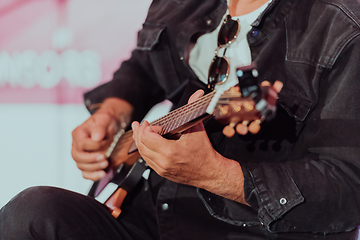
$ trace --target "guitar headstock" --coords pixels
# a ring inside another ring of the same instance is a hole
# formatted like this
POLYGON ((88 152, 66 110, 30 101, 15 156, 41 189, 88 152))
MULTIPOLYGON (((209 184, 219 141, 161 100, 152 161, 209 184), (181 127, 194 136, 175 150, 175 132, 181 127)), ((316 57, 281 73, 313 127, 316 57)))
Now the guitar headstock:
POLYGON ((214 110, 215 119, 222 124, 228 124, 223 130, 224 135, 231 138, 236 132, 239 134, 244 135, 250 132, 254 134, 258 133, 260 129, 260 124, 266 119, 272 118, 275 114, 278 95, 282 87, 282 82, 277 81, 271 86, 270 82, 265 81, 258 85, 256 77, 257 77, 257 73, 256 69, 247 67, 248 68, 239 68, 237 74, 238 74, 240 86, 233 87, 223 93, 219 99, 214 110))

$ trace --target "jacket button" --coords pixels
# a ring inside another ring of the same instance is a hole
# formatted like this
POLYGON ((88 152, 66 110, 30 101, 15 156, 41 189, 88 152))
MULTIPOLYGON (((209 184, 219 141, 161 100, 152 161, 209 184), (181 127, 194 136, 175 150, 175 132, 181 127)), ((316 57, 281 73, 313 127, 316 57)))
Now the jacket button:
POLYGON ((169 209, 169 205, 166 203, 164 203, 164 205, 163 203, 161 207, 163 211, 165 211, 169 209))
POLYGON ((280 204, 285 205, 287 202, 286 198, 281 198, 280 200, 280 204))
POLYGON ((255 37, 256 37, 260 34, 259 33, 257 30, 253 30, 252 32, 252 36, 255 37))

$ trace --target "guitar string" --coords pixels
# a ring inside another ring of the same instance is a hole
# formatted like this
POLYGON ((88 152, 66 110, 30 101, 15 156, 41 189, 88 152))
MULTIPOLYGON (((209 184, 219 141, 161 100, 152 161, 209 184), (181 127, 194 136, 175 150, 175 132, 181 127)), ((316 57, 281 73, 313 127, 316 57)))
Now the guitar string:
MULTIPOLYGON (((211 101, 211 97, 212 98, 214 94, 210 93, 200 98, 196 101, 192 103, 188 104, 185 105, 179 108, 172 111, 166 115, 156 120, 149 124, 155 127, 155 125, 162 126, 167 126, 169 121, 173 121, 174 118, 180 115, 184 111, 191 111, 191 109, 198 108, 199 106, 203 106, 204 104, 209 103, 209 97, 211 101)), ((128 130, 122 135, 114 148, 114 150, 122 145, 133 141, 133 132, 132 130, 128 130)), ((164 136, 164 132, 163 134, 159 133, 164 136)), ((173 130, 172 128, 170 131, 173 130)))
POLYGON ((187 122, 191 119, 192 120, 204 113, 206 112, 202 111, 199 110, 203 110, 204 107, 208 106, 204 104, 209 104, 210 101, 214 94, 213 92, 206 95, 194 102, 183 106, 171 112, 167 115, 151 123, 151 125, 158 125, 163 127, 163 134, 165 134, 173 130, 187 122), (194 116, 190 115, 189 117, 189 113, 192 114, 196 113, 195 114, 194 116))
POLYGON ((161 134, 165 134, 173 130, 182 125, 190 120, 192 120, 193 116, 195 116, 199 114, 199 106, 200 108, 204 105, 203 103, 205 102, 201 101, 196 103, 198 104, 191 105, 187 108, 184 108, 169 117, 171 118, 169 120, 168 118, 163 127, 163 130, 161 134))
MULTIPOLYGON (((211 100, 214 96, 216 92, 215 91, 206 95, 191 103, 185 105, 172 111, 166 115, 150 123, 153 126, 157 125, 162 127, 163 129, 160 134, 163 135, 175 129, 183 124, 188 122, 200 116, 205 113, 208 106, 211 100), (174 119, 177 120, 173 123, 174 119), (181 118, 180 116, 185 116, 181 118)), ((115 148, 119 147, 125 143, 133 142, 133 131, 129 130, 124 133, 121 138, 116 145, 115 148)), ((226 92, 222 94, 222 98, 227 98, 234 97, 233 93, 226 92)), ((224 103, 224 102, 228 103, 230 100, 219 100, 218 102, 224 103)), ((237 97, 236 93, 235 97, 237 97)))
POLYGON ((162 125, 166 122, 170 120, 176 116, 180 115, 178 114, 182 112, 183 112, 184 109, 191 108, 192 106, 196 106, 198 104, 202 104, 203 101, 208 99, 209 97, 213 97, 213 93, 209 93, 196 101, 192 103, 188 104, 185 105, 172 111, 168 114, 151 123, 151 125, 162 125))
MULTIPOLYGON (((200 98, 196 101, 185 105, 179 108, 172 111, 166 115, 150 123, 150 125, 155 126, 155 125, 160 126, 164 128, 174 119, 182 119, 177 116, 185 115, 182 122, 170 126, 173 127, 169 130, 168 128, 165 129, 166 131, 163 130, 161 135, 165 134, 173 130, 178 127, 183 123, 189 122, 192 118, 193 119, 197 117, 201 114, 205 113, 208 104, 215 94, 215 92, 210 93, 200 98), (194 115, 191 115, 194 113, 194 109, 199 111, 194 115)), ((121 138, 120 142, 125 142, 133 141, 132 135, 134 131, 130 130, 125 132, 121 138)), ((228 97, 233 96, 233 94, 224 92, 223 97, 228 97)))

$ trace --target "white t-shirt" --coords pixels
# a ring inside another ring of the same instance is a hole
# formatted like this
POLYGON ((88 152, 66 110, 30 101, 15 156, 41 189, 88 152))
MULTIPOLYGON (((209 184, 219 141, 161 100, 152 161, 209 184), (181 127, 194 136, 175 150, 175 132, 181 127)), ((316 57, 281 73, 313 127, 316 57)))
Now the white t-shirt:
MULTIPOLYGON (((251 63, 251 55, 246 36, 251 29, 251 25, 270 3, 270 1, 252 12, 241 16, 232 17, 232 19, 237 20, 238 18, 240 25, 240 31, 235 41, 227 48, 225 56, 229 63, 230 70, 228 78, 225 83, 216 86, 215 89, 223 88, 225 90, 237 84, 238 80, 236 76, 236 68, 248 65, 251 63)), ((219 31, 223 22, 222 20, 220 24, 213 32, 202 35, 203 36, 199 37, 189 56, 189 64, 200 80, 207 84, 208 82, 208 73, 211 62, 215 55, 215 51, 217 48, 217 39, 219 31)), ((218 56, 222 56, 224 48, 219 51, 218 56)), ((224 20, 228 14, 228 10, 222 19, 224 20)))

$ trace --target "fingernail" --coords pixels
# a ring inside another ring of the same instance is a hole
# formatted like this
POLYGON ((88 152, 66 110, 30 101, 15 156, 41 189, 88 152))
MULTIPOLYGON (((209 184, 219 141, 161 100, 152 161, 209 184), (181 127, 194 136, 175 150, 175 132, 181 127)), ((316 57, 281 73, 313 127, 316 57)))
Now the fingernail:
POLYGON ((105 161, 101 163, 101 167, 104 169, 108 166, 108 162, 106 161, 105 161))
POLYGON ((92 140, 97 141, 101 140, 101 136, 100 133, 94 133, 92 136, 92 140))
POLYGON ((96 161, 101 161, 105 160, 105 159, 104 155, 99 155, 96 157, 96 161))
POLYGON ((98 176, 100 177, 98 178, 103 178, 106 174, 104 171, 100 171, 102 172, 99 172, 98 176))

